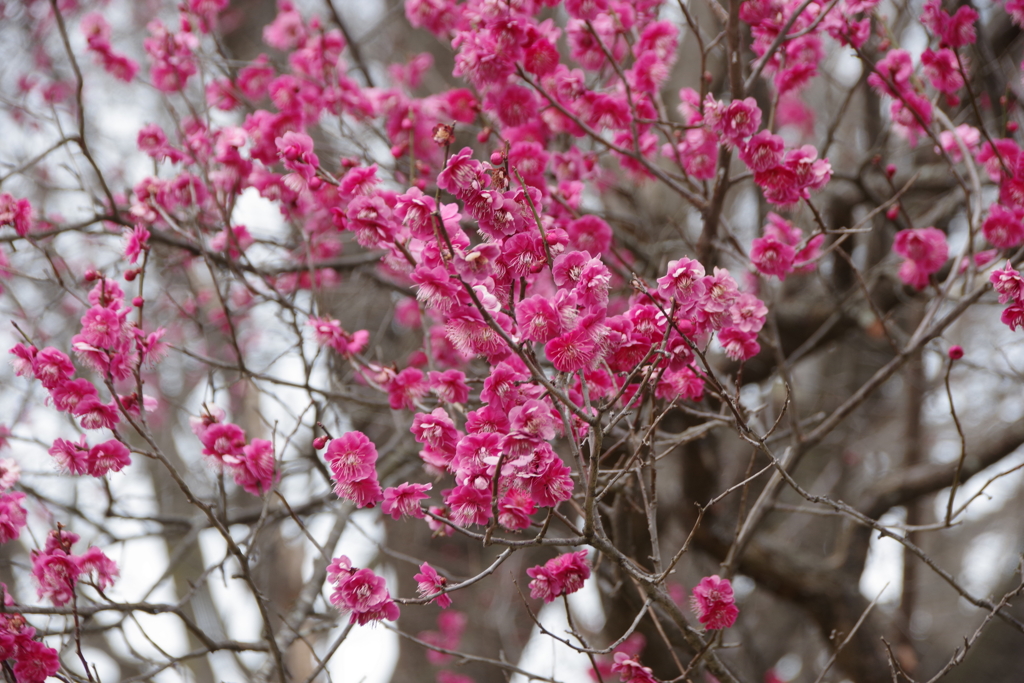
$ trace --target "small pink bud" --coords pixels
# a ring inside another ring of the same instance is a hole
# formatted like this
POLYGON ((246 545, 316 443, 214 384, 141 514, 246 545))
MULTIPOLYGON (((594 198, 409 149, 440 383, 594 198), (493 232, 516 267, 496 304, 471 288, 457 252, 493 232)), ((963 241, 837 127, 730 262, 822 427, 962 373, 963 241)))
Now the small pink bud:
POLYGON ((144 303, 144 299, 140 296, 135 296, 132 301, 132 305, 137 308, 141 308, 144 303))
POLYGON ((894 164, 887 164, 885 171, 888 178, 891 179, 896 175, 897 169, 894 164))
POLYGON ((478 143, 484 144, 488 141, 492 133, 492 129, 489 127, 484 127, 477 136, 478 143))
POLYGON ((504 164, 504 154, 500 151, 496 151, 491 154, 490 159, 490 164, 497 166, 504 164))
POLYGON ((309 188, 315 191, 319 189, 323 186, 323 181, 317 177, 313 177, 309 182, 309 188))
POLYGON ((326 445, 328 440, 326 436, 321 436, 314 438, 312 444, 315 450, 319 450, 323 449, 326 445))
POLYGON ((90 269, 84 275, 83 279, 87 282, 91 282, 99 279, 103 276, 96 270, 90 269))
POLYGON ((1015 121, 1008 121, 1006 125, 1006 130, 1011 133, 1016 132, 1019 127, 1018 123, 1015 121))
POLYGON ((954 345, 949 348, 948 353, 949 358, 954 361, 961 359, 964 355, 964 351, 962 347, 958 345, 954 345))
POLYGON ((129 282, 133 281, 139 275, 139 270, 134 268, 127 270, 124 274, 124 279, 129 282))
POLYGON ((886 217, 891 221, 895 220, 899 214, 900 210, 900 204, 895 204, 886 211, 886 217))

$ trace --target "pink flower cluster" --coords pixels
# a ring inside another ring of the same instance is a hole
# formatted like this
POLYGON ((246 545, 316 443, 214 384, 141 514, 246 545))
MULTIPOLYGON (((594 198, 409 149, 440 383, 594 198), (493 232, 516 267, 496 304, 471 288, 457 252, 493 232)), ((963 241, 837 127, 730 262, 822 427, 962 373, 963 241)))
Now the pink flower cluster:
POLYGON ((670 370, 683 370, 693 359, 690 344, 700 345, 708 340, 711 334, 717 332, 719 342, 729 357, 738 360, 746 360, 754 356, 761 350, 756 339, 765 322, 767 310, 763 303, 751 294, 739 291, 737 284, 727 270, 716 267, 713 276, 706 275, 703 266, 695 260, 683 258, 668 263, 668 273, 657 281, 659 286, 656 295, 661 299, 662 309, 675 311, 667 349, 673 356, 668 363, 670 370))
POLYGON ((398 619, 400 610, 389 594, 385 580, 369 569, 354 569, 348 557, 342 556, 333 560, 328 568, 328 580, 335 586, 329 601, 342 612, 350 612, 350 623, 362 625, 370 622, 383 620, 394 621, 398 619))
POLYGON ((80 27, 82 32, 86 37, 89 51, 93 53, 106 71, 122 81, 130 82, 139 70, 139 65, 133 60, 122 54, 115 52, 110 44, 111 30, 109 25, 100 13, 94 12, 86 15, 82 18, 80 27))
POLYGON ((737 618, 739 611, 735 604, 731 582, 727 579, 722 579, 717 574, 702 579, 692 592, 692 605, 700 623, 710 630, 716 630, 731 627, 737 618))
POLYGON ((572 594, 582 588, 586 579, 590 577, 591 571, 589 566, 586 562, 587 554, 586 549, 564 554, 547 561, 543 566, 536 566, 527 570, 527 574, 533 579, 530 583, 531 597, 535 599, 543 599, 545 603, 552 602, 559 596, 572 594))
POLYGON ((1009 304, 1002 314, 1001 319, 1003 323, 1009 326, 1011 330, 1015 330, 1019 327, 1024 327, 1024 279, 1008 260, 1004 269, 997 269, 990 275, 990 280, 999 296, 999 303, 1009 304))
POLYGON ((229 471, 238 485, 251 494, 258 496, 269 492, 278 478, 273 445, 269 440, 255 438, 248 443, 244 431, 237 425, 224 421, 224 411, 217 407, 208 409, 199 417, 190 419, 190 428, 204 446, 203 451, 215 468, 229 471))
POLYGON ((899 268, 899 277, 906 284, 920 290, 927 286, 931 275, 938 272, 948 259, 948 247, 944 233, 933 227, 902 230, 896 234, 893 247, 894 251, 905 259, 899 268))
POLYGON ((4 662, 5 667, 10 666, 17 681, 24 683, 42 683, 57 673, 60 667, 59 652, 34 639, 36 632, 28 623, 22 615, 14 610, 15 602, 4 583, 0 583, 0 590, 3 596, 3 609, 0 613, 0 662, 4 662))
POLYGON ((58 528, 50 532, 43 550, 33 550, 32 555, 32 574, 38 585, 38 597, 49 599, 55 606, 63 606, 74 599, 77 584, 84 578, 90 578, 94 586, 101 592, 112 585, 119 575, 117 565, 98 548, 92 545, 81 555, 71 554, 72 545, 80 539, 78 535, 58 528))
POLYGON ((189 78, 197 72, 194 53, 199 45, 198 37, 190 31, 187 23, 182 31, 173 34, 160 20, 154 20, 147 26, 150 36, 143 41, 144 48, 152 62, 151 79, 154 86, 166 93, 177 92, 184 89, 189 78))
POLYGON ((750 258, 755 267, 764 275, 775 276, 782 280, 791 272, 803 272, 814 268, 813 262, 818 256, 821 245, 824 241, 824 235, 820 234, 814 236, 803 245, 803 232, 791 223, 771 211, 767 216, 768 223, 763 230, 763 236, 753 240, 750 254, 750 258))

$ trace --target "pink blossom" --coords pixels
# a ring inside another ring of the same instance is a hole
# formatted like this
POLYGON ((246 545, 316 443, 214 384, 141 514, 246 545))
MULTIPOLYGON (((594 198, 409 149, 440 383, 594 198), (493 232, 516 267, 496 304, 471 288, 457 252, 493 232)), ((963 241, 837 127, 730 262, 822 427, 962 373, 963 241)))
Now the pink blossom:
POLYGON ((618 673, 622 683, 657 683, 651 668, 642 666, 639 662, 638 654, 631 656, 626 652, 619 651, 614 654, 614 663, 609 670, 613 673, 618 673))
POLYGON ((746 332, 734 327, 730 327, 722 330, 719 334, 718 338, 727 356, 735 360, 748 360, 760 353, 760 346, 756 340, 756 333, 746 332))
POLYGON ((406 368, 397 374, 387 387, 390 407, 395 410, 406 409, 413 410, 416 406, 416 402, 429 392, 423 372, 415 368, 406 368))
POLYGON ((929 275, 939 271, 948 258, 948 248, 944 233, 933 227, 902 230, 896 234, 893 247, 894 251, 906 259, 899 270, 900 277, 905 283, 922 290, 927 284, 929 275))
POLYGON ((454 0, 409 0, 405 4, 405 13, 408 20, 413 27, 420 28, 425 28, 438 37, 443 37, 458 24, 459 16, 454 0))
POLYGON ((760 126, 762 114, 754 98, 749 97, 743 100, 734 100, 727 105, 716 100, 709 94, 705 102, 705 122, 713 131, 722 135, 731 143, 736 144, 753 135, 760 126))
POLYGON ((950 49, 940 49, 937 53, 928 48, 921 56, 921 61, 925 73, 934 87, 939 91, 950 94, 954 94, 960 90, 965 83, 956 60, 956 56, 950 49))
POLYGON ((694 587, 692 595, 692 605, 700 623, 710 630, 716 630, 731 627, 737 618, 739 611, 735 604, 732 586, 728 579, 722 579, 718 575, 702 578, 698 585, 694 587))
POLYGON ((1005 268, 994 270, 990 277, 990 281, 993 285, 995 290, 999 295, 999 303, 1015 302, 1024 304, 1024 279, 1017 270, 1013 268, 1011 262, 1007 260, 1005 268))
POLYGON ((611 245, 613 235, 611 227, 602 219, 593 215, 585 215, 570 222, 566 229, 573 246, 580 251, 585 251, 592 255, 600 255, 608 251, 611 245))
MULTIPOLYGON (((20 468, 15 460, 3 457, 0 461, 0 492, 5 492, 14 486, 20 478, 20 468)), ((3 434, 4 428, 0 425, 0 447, 2 447, 3 434)))
POLYGON ((608 7, 608 0, 566 0, 565 6, 566 10, 570 17, 583 20, 592 20, 596 19, 599 13, 605 11, 608 7))
POLYGON ((350 623, 364 625, 372 621, 388 620, 395 621, 399 616, 399 609, 390 596, 384 579, 369 569, 345 569, 338 565, 335 576, 337 581, 329 601, 343 612, 351 612, 350 623))
POLYGON ((469 393, 469 388, 466 382, 466 376, 461 370, 449 370, 442 372, 428 371, 428 386, 442 401, 455 404, 463 404, 468 401, 469 393))
POLYGON ((19 237, 26 237, 31 227, 31 205, 28 199, 15 199, 12 195, 5 193, 0 195, 0 228, 7 226, 12 226, 19 237))
POLYGON ((519 489, 511 488, 500 502, 498 509, 499 513, 498 518, 499 524, 506 529, 514 531, 528 528, 531 523, 530 516, 536 512, 536 506, 530 494, 519 489))
POLYGON ((47 598, 56 606, 60 607, 69 602, 73 599, 76 584, 81 571, 74 557, 64 550, 55 548, 44 552, 34 551, 32 561, 32 573, 38 584, 37 594, 39 598, 47 598))
POLYGON ((68 356, 54 347, 46 347, 35 354, 32 360, 32 369, 36 378, 40 381, 45 388, 51 389, 69 379, 74 373, 75 369, 68 356))
POLYGON ((686 400, 699 401, 703 398, 704 382, 690 369, 685 367, 679 370, 667 370, 662 376, 661 380, 657 385, 655 393, 656 397, 671 400, 682 399, 686 400))
POLYGON ((753 240, 750 254, 750 258, 755 267, 763 274, 777 277, 783 281, 786 275, 792 272, 795 259, 795 250, 789 245, 779 241, 772 237, 761 237, 753 240))
MULTIPOLYGON (((420 567, 420 572, 413 577, 418 582, 418 594, 423 598, 440 593, 447 585, 447 579, 439 574, 429 563, 423 563, 420 567)), ((447 594, 440 594, 430 601, 435 602, 444 610, 451 605, 451 597, 447 594)))
POLYGON ((429 495, 425 492, 432 488, 432 484, 417 484, 408 482, 395 487, 390 487, 384 490, 383 494, 382 513, 391 515, 393 519, 397 520, 406 516, 410 516, 421 519, 425 516, 418 501, 428 499, 429 495))
POLYGON ((976 36, 974 24, 977 20, 979 15, 974 9, 968 6, 961 6, 952 17, 941 8, 941 0, 930 0, 925 3, 921 18, 922 23, 930 29, 932 33, 941 39, 942 44, 955 49, 976 42, 976 36))
POLYGON ((82 574, 95 576, 94 583, 101 590, 105 590, 112 585, 119 576, 119 570, 115 562, 111 559, 97 547, 91 546, 82 555, 73 557, 82 574))
POLYGON ((226 456, 223 461, 230 466, 235 482, 245 490, 253 495, 261 495, 268 492, 272 487, 277 478, 273 445, 269 440, 259 439, 253 439, 250 444, 243 447, 241 455, 226 456))
POLYGON ((586 562, 587 550, 582 550, 564 554, 550 560, 542 566, 533 567, 527 570, 528 575, 534 579, 530 582, 531 597, 535 599, 542 599, 546 602, 551 602, 557 597, 573 593, 582 588, 586 579, 590 577, 591 571, 586 562))
POLYGON ((88 399, 98 399, 98 392, 93 383, 83 378, 72 380, 68 380, 52 388, 50 392, 54 405, 59 411, 72 411, 82 402, 88 399))
POLYGON ((112 471, 117 472, 128 466, 131 462, 129 449, 123 444, 113 439, 91 447, 88 454, 89 467, 89 474, 96 477, 100 477, 112 471))
POLYGON ((591 366, 598 357, 598 349, 587 330, 578 327, 573 330, 557 337, 548 342, 545 348, 545 352, 550 362, 558 371, 571 373, 591 366))
POLYGON ((559 503, 571 497, 574 487, 570 468, 544 443, 542 448, 538 449, 530 466, 531 471, 528 475, 531 496, 535 503, 544 507, 553 507, 559 503))
POLYGON ((489 489, 478 489, 470 486, 460 485, 445 495, 445 502, 451 510, 451 519, 457 524, 464 526, 470 526, 478 524, 486 524, 492 515, 491 506, 491 493, 489 489))
POLYGON ((322 346, 328 346, 341 355, 346 356, 356 355, 362 352, 368 342, 369 334, 367 330, 359 330, 351 334, 342 329, 340 322, 335 319, 311 317, 307 324, 313 328, 316 341, 322 346))
POLYGON ((1024 327, 1024 303, 1017 301, 1008 306, 1001 315, 1001 321, 1009 327, 1011 331, 1015 331, 1019 327, 1024 327))
POLYGON ((238 426, 232 423, 217 422, 209 425, 203 432, 200 439, 204 447, 203 454, 210 456, 217 462, 222 462, 225 456, 241 454, 246 442, 244 431, 238 426))
POLYGON ((60 670, 59 652, 39 641, 25 639, 23 643, 19 645, 13 672, 17 680, 23 683, 42 683, 60 670))
POLYGON ((27 523, 26 511, 21 507, 21 501, 25 498, 25 494, 21 492, 7 492, 0 495, 0 543, 5 543, 19 537, 20 531, 27 523))
POLYGON ((767 130, 763 130, 752 137, 740 148, 739 156, 750 169, 756 172, 762 172, 779 165, 782 161, 784 148, 783 139, 767 130))
POLYGON ((75 416, 79 417, 81 426, 86 429, 100 429, 104 428, 111 429, 121 420, 116 403, 104 404, 94 397, 87 397, 78 402, 72 411, 75 416))
POLYGON ((333 478, 338 482, 347 482, 372 477, 376 478, 375 465, 377 458, 377 452, 374 444, 366 435, 358 431, 351 431, 331 440, 324 455, 325 459, 331 470, 333 478))
POLYGON ((1019 213, 1006 208, 998 204, 993 204, 990 209, 989 213, 982 225, 982 231, 988 241, 994 246, 1000 249, 1013 248, 1024 242, 1024 224, 1019 213))

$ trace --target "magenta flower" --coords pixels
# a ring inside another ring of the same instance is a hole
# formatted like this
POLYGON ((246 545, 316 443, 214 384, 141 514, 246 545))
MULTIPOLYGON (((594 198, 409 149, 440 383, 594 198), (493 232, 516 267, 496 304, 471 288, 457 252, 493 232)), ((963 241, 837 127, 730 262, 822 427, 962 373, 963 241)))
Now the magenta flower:
POLYGON ((550 560, 542 566, 533 567, 527 570, 527 574, 534 579, 530 582, 531 597, 535 599, 542 599, 546 602, 551 602, 559 596, 574 593, 583 587, 585 580, 589 578, 591 571, 586 562, 587 550, 581 550, 576 552, 564 554, 550 560))
POLYGON ((58 547, 44 552, 34 551, 32 573, 39 586, 37 590, 38 598, 47 598, 56 606, 62 606, 73 600, 75 587, 81 571, 74 557, 58 547))
POLYGON ((1000 303, 1015 302, 1020 303, 1024 303, 1024 279, 1017 270, 1013 268, 1011 263, 1008 259, 1004 269, 996 269, 990 277, 990 281, 998 294, 1000 303))
POLYGON ((753 240, 750 253, 750 258, 755 267, 764 275, 775 276, 783 281, 788 273, 792 272, 795 259, 795 251, 793 247, 772 237, 761 237, 753 240))
POLYGON ((399 609, 390 596, 384 579, 369 569, 353 569, 347 557, 343 556, 334 560, 328 569, 328 577, 336 585, 329 601, 343 612, 351 612, 350 623, 363 625, 372 621, 386 620, 395 621, 399 616, 399 609))
POLYGON ((390 487, 384 490, 383 494, 382 513, 391 515, 393 519, 397 520, 403 517, 408 516, 422 519, 425 515, 420 506, 419 501, 430 498, 426 492, 432 488, 432 484, 417 484, 408 482, 395 487, 390 487))
POLYGON ((89 465, 88 473, 93 476, 100 477, 112 471, 116 472, 131 464, 129 449, 119 441, 112 439, 94 446, 89 451, 88 457, 89 465))
POLYGON ((982 225, 982 231, 989 242, 994 246, 1000 249, 1013 248, 1024 242, 1024 226, 1022 222, 1020 213, 1006 208, 998 204, 994 204, 982 225))
POLYGON ((716 630, 731 627, 737 618, 739 611, 735 604, 732 586, 728 579, 723 579, 716 575, 704 578, 693 590, 691 603, 700 623, 710 630, 716 630))
POLYGON ((642 666, 638 660, 638 655, 631 656, 626 652, 619 651, 614 654, 614 663, 611 667, 611 672, 620 674, 621 683, 657 683, 657 679, 655 679, 651 668, 642 666))
POLYGON ((42 683, 49 677, 57 673, 60 668, 60 661, 58 651, 38 641, 25 639, 19 646, 13 671, 17 680, 26 683, 42 683))
MULTIPOLYGON (((427 563, 423 563, 420 567, 420 572, 413 577, 418 583, 418 594, 424 598, 438 593, 446 587, 447 583, 447 579, 437 573, 437 571, 427 563)), ((451 597, 447 594, 440 594, 430 601, 435 602, 444 610, 451 605, 451 597)))
POLYGON ((432 371, 428 373, 428 386, 441 401, 454 404, 463 404, 468 401, 469 393, 469 388, 466 382, 466 375, 460 370, 448 370, 443 372, 432 371))
POLYGON ((465 485, 460 485, 446 495, 445 502, 451 510, 450 515, 454 522, 462 526, 469 526, 477 524, 486 524, 492 515, 491 504, 491 493, 490 488, 480 489, 465 485))
POLYGON ((920 290, 927 286, 929 276, 939 271, 948 258, 948 248, 944 232, 932 227, 902 230, 896 234, 892 250, 906 259, 900 268, 899 275, 903 282, 920 290))
POLYGON ((324 456, 327 463, 331 469, 332 477, 338 482, 346 482, 376 476, 375 469, 375 463, 377 459, 377 452, 374 444, 362 432, 352 431, 344 434, 330 441, 324 456))
POLYGON ((21 507, 21 501, 25 498, 25 494, 21 492, 10 492, 0 495, 0 543, 5 543, 19 537, 20 531, 27 523, 26 511, 21 507))
POLYGON ((243 448, 241 456, 225 456, 224 463, 230 466, 235 482, 245 490, 254 495, 262 495, 270 490, 277 478, 273 445, 269 440, 259 439, 253 439, 251 443, 243 448))

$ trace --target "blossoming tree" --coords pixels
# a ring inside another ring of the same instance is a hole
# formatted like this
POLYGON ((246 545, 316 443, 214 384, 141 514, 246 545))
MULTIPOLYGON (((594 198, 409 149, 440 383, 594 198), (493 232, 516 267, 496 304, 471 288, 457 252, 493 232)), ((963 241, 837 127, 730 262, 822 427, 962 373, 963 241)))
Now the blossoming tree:
POLYGON ((1015 509, 978 506, 1011 499, 1024 431, 1020 408, 1024 313, 1024 156, 1018 143, 1019 50, 1012 39, 1024 18, 1017 0, 986 7, 851 0, 410 0, 365 26, 371 4, 151 3, 25 0, 0 6, 6 67, 0 77, 5 145, 0 152, 0 307, 9 356, 0 403, 2 588, 0 658, 6 681, 192 680, 313 681, 332 672, 338 647, 372 625, 403 638, 393 680, 560 680, 520 658, 530 635, 586 657, 594 681, 931 680, 969 670, 990 634, 1024 628, 1010 601, 1024 590, 999 522, 1015 509), (871 583, 884 538, 896 551, 886 589, 871 583), (600 624, 578 620, 585 600, 604 614, 600 624), (542 616, 562 608, 569 626, 556 632, 542 616), (989 567, 958 564, 984 550, 989 567), (369 535, 356 558, 351 530, 369 535))

